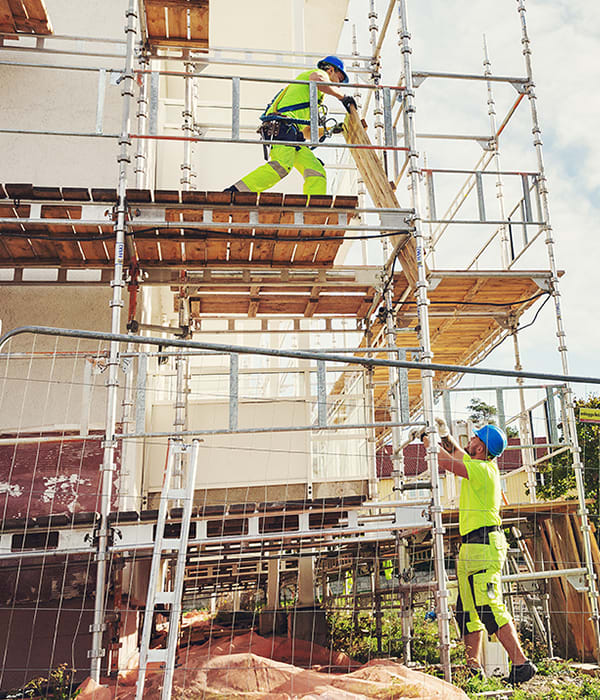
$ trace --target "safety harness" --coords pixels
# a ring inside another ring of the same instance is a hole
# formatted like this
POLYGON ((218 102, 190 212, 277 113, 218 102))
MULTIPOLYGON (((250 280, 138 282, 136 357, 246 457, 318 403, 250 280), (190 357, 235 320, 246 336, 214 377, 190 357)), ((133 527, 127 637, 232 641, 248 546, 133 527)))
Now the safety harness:
MULTIPOLYGON (((305 137, 298 126, 310 126, 310 121, 287 116, 285 114, 296 110, 310 108, 310 102, 302 102, 278 108, 279 104, 289 86, 285 87, 275 95, 260 117, 261 125, 257 131, 264 141, 305 141, 305 137), (269 112, 272 107, 273 111, 269 112)), ((343 127, 331 118, 327 118, 327 106, 319 104, 318 126, 324 129, 318 142, 322 142, 334 133, 340 133, 343 127), (327 126, 330 121, 335 123, 331 126, 327 126)), ((272 144, 263 143, 263 150, 264 159, 268 161, 272 144)), ((297 151, 301 146, 296 146, 297 151)), ((311 149, 316 148, 312 145, 311 149)))

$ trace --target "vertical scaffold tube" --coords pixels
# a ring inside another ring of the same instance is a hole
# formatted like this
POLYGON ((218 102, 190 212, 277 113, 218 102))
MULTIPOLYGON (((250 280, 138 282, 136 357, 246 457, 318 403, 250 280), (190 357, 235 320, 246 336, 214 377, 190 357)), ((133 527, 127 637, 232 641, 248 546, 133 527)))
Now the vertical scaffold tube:
MULTIPOLYGON (((533 445, 533 439, 527 418, 526 404, 523 387, 525 382, 521 377, 515 381, 519 387, 519 401, 520 405, 519 422, 519 436, 522 445, 533 445)), ((498 139, 495 137, 493 156, 495 168, 497 172, 496 181, 496 195, 499 207, 499 217, 502 222, 507 220, 505 209, 501 162, 498 139)), ((534 469, 535 454, 532 447, 527 447, 521 450, 523 461, 527 475, 527 486, 529 494, 530 502, 535 502, 536 494, 536 487, 534 469)), ((501 224, 499 229, 502 267, 508 269, 511 256, 506 224, 501 224)), ((496 112, 491 81, 487 81, 488 107, 488 114, 490 121, 491 133, 495 135, 497 131, 496 112)), ((515 320, 511 327, 515 363, 514 368, 518 371, 522 370, 518 337, 518 324, 515 320)), ((483 45, 484 51, 484 75, 491 78, 492 74, 486 39, 484 35, 483 45)))
MULTIPOLYGON (((399 34, 406 90, 404 98, 405 102, 404 117, 405 142, 409 149, 408 154, 412 204, 414 211, 414 228, 418 273, 416 297, 421 338, 422 361, 428 363, 432 361, 430 342, 427 292, 428 284, 426 279, 424 241, 421 218, 420 193, 418 154, 416 150, 415 97, 412 77, 410 35, 408 28, 406 0, 398 0, 399 26, 399 34)), ((436 582, 437 611, 441 661, 444 671, 445 680, 451 681, 449 614, 447 585, 444 555, 444 536, 438 467, 438 448, 433 406, 434 401, 433 382, 433 371, 424 369, 421 374, 422 380, 423 413, 427 426, 427 431, 430 438, 426 457, 431 476, 432 494, 433 547, 436 582)))
MULTIPOLYGON (((182 349, 178 353, 175 361, 176 367, 176 384, 174 429, 175 435, 185 430, 187 426, 188 398, 189 388, 189 358, 182 349)), ((194 97, 194 80, 195 64, 189 60, 189 53, 185 65, 184 90, 184 102, 182 131, 186 137, 191 137, 193 133, 194 97)), ((191 140, 185 140, 183 147, 183 161, 181 166, 182 174, 181 182, 183 191, 189 191, 193 189, 192 179, 193 175, 192 164, 193 153, 191 140)), ((181 287, 178 300, 178 323, 184 337, 188 337, 190 324, 185 287, 181 287)), ((183 458, 181 452, 177 452, 174 467, 174 474, 179 488, 183 487, 183 458)))
MULTIPOLYGON (((494 166, 497 172, 496 183, 496 195, 499 207, 499 216, 501 221, 506 221, 504 196, 499 149, 498 139, 494 137, 493 146, 493 154, 494 166)), ((506 224, 500 224, 500 246, 502 269, 508 269, 510 256, 509 251, 509 243, 506 224)), ((488 114, 490 123, 491 133, 495 135, 497 131, 496 108, 493 93, 491 81, 487 81, 487 94, 488 114)), ((492 76, 491 64, 488 53, 487 43, 484 35, 483 43, 484 51, 484 74, 487 78, 492 76)))
MULTIPOLYGON (((391 429, 392 441, 392 463, 397 485, 402 486, 404 482, 404 459, 401 447, 402 443, 400 429, 397 424, 401 422, 400 399, 400 372, 398 368, 389 368, 389 378, 390 420, 396 425, 391 429)), ((396 346, 395 322, 393 316, 393 306, 394 284, 393 278, 387 279, 384 273, 381 280, 382 300, 387 312, 384 331, 385 344, 389 349, 396 346)), ((376 11, 375 0, 370 0, 368 17, 371 49, 371 79, 375 86, 379 85, 381 74, 378 41, 378 16, 376 11)), ((383 142, 383 112, 381 104, 381 94, 379 90, 374 90, 374 110, 376 142, 380 147, 383 142)), ((390 257, 390 249, 389 238, 383 237, 382 242, 384 264, 390 257)), ((384 166, 387 172, 386 154, 384 151, 384 166)), ((401 497, 404 497, 404 492, 400 491, 401 497)))
MULTIPOLYGON (((365 200, 366 194, 365 184, 360 171, 356 170, 357 184, 357 193, 360 209, 366 208, 365 200)), ((352 32, 352 56, 359 57, 356 25, 353 23, 352 32)), ((367 241, 363 240, 361 243, 363 262, 364 266, 368 264, 368 250, 367 241)), ((360 90, 357 86, 354 93, 354 97, 359 107, 361 106, 361 97, 360 90)), ((360 68, 360 63, 356 57, 352 62, 352 66, 356 68, 360 68)), ((365 218, 363 213, 359 213, 359 219, 361 224, 365 224, 365 218)))
POLYGON ((182 129, 185 139, 183 143, 183 161, 181 166, 182 174, 181 181, 182 189, 188 191, 192 189, 192 179, 194 176, 192 169, 193 145, 191 138, 193 135, 193 89, 195 64, 189 60, 189 56, 185 63, 184 92, 184 108, 182 113, 183 119, 182 129))
MULTIPOLYGON (((100 506, 100 525, 98 530, 96 586, 94 608, 94 621, 90 628, 92 635, 92 648, 88 653, 91 663, 90 676, 98 682, 100 678, 101 663, 105 650, 101 647, 104 627, 109 528, 108 521, 111 504, 116 442, 114 438, 117 414, 118 375, 119 365, 119 342, 111 342, 108 365, 106 421, 106 430, 104 438, 100 506)), ((130 161, 130 115, 134 92, 134 52, 137 29, 137 0, 130 0, 126 16, 126 63, 122 81, 122 118, 118 159, 119 173, 115 230, 115 246, 114 277, 112 282, 111 317, 111 332, 117 335, 120 331, 123 283, 123 268, 126 228, 126 196, 128 168, 130 161)))
MULTIPOLYGON (((533 437, 530 428, 523 387, 525 381, 521 378, 517 378, 516 382, 519 387, 519 402, 520 406, 519 421, 519 435, 522 445, 533 445, 533 437)), ((526 470, 527 478, 527 486, 530 502, 534 503, 536 500, 536 492, 535 469, 534 465, 535 457, 534 447, 527 447, 521 450, 523 456, 522 460, 526 470)), ((513 340, 513 347, 515 362, 514 369, 520 372, 522 368, 518 338, 517 322, 515 321, 511 329, 513 340)))
MULTIPOLYGON (((372 51, 371 64, 371 78, 374 86, 378 87, 380 80, 380 59, 377 52, 378 36, 377 14, 375 6, 375 0, 370 0, 369 16, 369 22, 370 42, 372 51)), ((381 94, 379 89, 373 90, 375 103, 374 110, 374 122, 377 145, 381 146, 383 142, 383 110, 381 104, 381 94)), ((383 153, 385 165, 387 152, 385 150, 383 153)))
MULTIPOLYGON (((521 42, 527 77, 527 95, 531 109, 533 141, 536 153, 539 176, 539 188, 542 213, 546 234, 545 240, 552 282, 552 296, 554 304, 558 348, 561 358, 563 375, 568 375, 569 371, 566 341, 561 305, 561 298, 554 249, 553 232, 549 214, 548 193, 543 156, 541 130, 537 110, 536 97, 534 87, 530 43, 527 26, 525 0, 517 0, 518 12, 521 25, 521 42)), ((583 469, 578 441, 572 391, 571 385, 567 384, 565 392, 566 396, 566 416, 579 504, 579 511, 587 572, 588 594, 596 638, 596 658, 600 661, 600 622, 597 583, 591 547, 589 513, 586 504, 583 469)))
MULTIPOLYGON (((148 115, 148 93, 149 75, 146 71, 140 74, 138 86, 137 112, 136 115, 138 121, 137 126, 137 132, 142 136, 147 135, 148 115)), ((135 162, 135 177, 137 189, 145 189, 147 184, 148 154, 148 141, 143 138, 137 139, 135 162)), ((139 58, 140 68, 145 71, 149 66, 149 59, 144 53, 139 58)))
MULTIPOLYGON (((389 378, 390 388, 389 392, 390 404, 390 419, 395 425, 391 428, 392 440, 392 463, 395 487, 400 489, 400 500, 405 500, 405 493, 403 489, 405 478, 405 468, 402 447, 401 429, 397 425, 402 422, 401 401, 401 391, 400 368, 389 368, 389 378)), ((393 311, 393 296, 394 282, 392 276, 385 284, 383 298, 386 310, 385 331, 385 345, 389 348, 396 348, 396 332, 393 311)), ((385 239, 384 248, 386 259, 389 257, 387 239, 385 239)), ((395 353, 398 360, 402 359, 399 353, 395 353)))

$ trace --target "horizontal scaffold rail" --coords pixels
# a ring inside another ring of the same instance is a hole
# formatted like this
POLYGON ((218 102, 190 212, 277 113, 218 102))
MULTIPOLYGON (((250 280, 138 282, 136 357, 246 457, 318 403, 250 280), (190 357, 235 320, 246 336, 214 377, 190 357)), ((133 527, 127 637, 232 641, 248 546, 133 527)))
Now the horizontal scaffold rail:
POLYGON ((540 379, 546 381, 564 383, 578 383, 600 385, 600 377, 577 375, 569 375, 540 372, 520 371, 508 369, 474 367, 435 363, 399 360, 297 350, 286 350, 184 340, 173 338, 160 338, 127 334, 119 334, 82 330, 65 329, 41 326, 23 326, 11 330, 0 337, 0 351, 9 339, 25 334, 32 334, 93 340, 102 340, 127 344, 131 343, 202 350, 209 350, 226 354, 259 355, 321 361, 326 362, 355 364, 367 367, 393 367, 424 371, 438 371, 465 374, 474 374, 488 376, 497 376, 527 379, 540 379))
MULTIPOLYGON (((401 507, 393 503, 365 503, 361 496, 286 502, 248 503, 194 507, 188 544, 190 549, 208 547, 213 557, 215 547, 238 547, 242 541, 246 547, 258 546, 261 552, 273 542, 277 542, 275 550, 293 543, 297 547, 329 546, 361 542, 393 539, 393 532, 428 529, 431 525, 426 503, 403 503, 401 507), (378 516, 360 514, 366 508, 379 510, 378 516)), ((87 554, 93 551, 94 533, 99 521, 97 513, 81 513, 72 518, 67 514, 42 518, 38 521, 34 518, 9 521, 0 528, 0 560, 29 559, 44 556, 87 554)), ((155 539, 158 513, 155 509, 139 513, 132 511, 112 512, 108 518, 113 535, 109 550, 114 553, 151 550, 155 539)), ((181 509, 173 509, 165 525, 165 537, 172 537, 181 527, 181 509)))

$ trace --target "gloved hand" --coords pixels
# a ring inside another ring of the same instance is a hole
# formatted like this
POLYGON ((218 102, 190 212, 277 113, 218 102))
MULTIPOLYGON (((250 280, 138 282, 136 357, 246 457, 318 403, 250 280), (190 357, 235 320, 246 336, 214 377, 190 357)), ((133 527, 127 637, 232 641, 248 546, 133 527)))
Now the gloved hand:
POLYGON ((438 430, 440 437, 445 437, 450 435, 450 431, 446 422, 443 418, 436 417, 435 420, 438 430))
POLYGON ((422 426, 415 426, 410 429, 408 433, 408 438, 410 442, 417 440, 422 440, 426 433, 426 429, 422 426))
POLYGON ((355 100, 352 96, 348 95, 346 95, 341 99, 342 103, 347 111, 350 112, 350 107, 353 106, 356 110, 357 108, 357 104, 355 100))

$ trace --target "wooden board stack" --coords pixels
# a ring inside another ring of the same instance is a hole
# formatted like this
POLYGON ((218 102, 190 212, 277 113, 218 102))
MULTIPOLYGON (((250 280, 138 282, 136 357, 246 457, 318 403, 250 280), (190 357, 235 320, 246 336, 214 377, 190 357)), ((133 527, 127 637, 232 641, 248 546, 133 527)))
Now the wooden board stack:
MULTIPOLYGON (((401 208, 394 191, 388 180, 380 160, 374 150, 369 148, 350 149, 356 165, 361 174, 374 206, 378 208, 395 209, 401 208)), ((418 278, 415 240, 409 235, 403 234, 391 237, 396 253, 411 287, 415 288, 418 278)), ((347 143, 368 146, 372 145, 356 109, 350 106, 350 111, 346 118, 344 125, 344 133, 347 143)))

